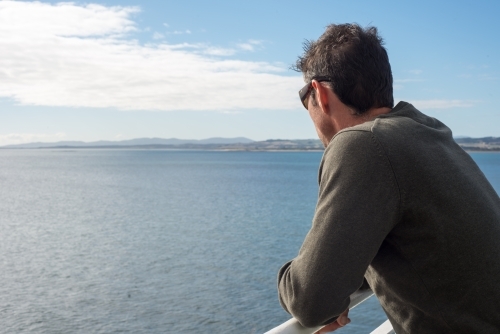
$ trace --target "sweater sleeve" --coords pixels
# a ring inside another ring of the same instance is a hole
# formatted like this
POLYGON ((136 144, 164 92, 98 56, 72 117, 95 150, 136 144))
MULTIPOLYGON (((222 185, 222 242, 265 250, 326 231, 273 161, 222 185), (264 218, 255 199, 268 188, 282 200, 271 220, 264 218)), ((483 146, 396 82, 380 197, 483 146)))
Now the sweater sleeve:
POLYGON ((297 257, 283 266, 278 273, 278 288, 281 305, 303 325, 307 327, 313 327, 331 323, 348 307, 350 300, 349 296, 363 285, 365 272, 385 238, 399 218, 400 195, 396 180, 389 161, 381 146, 371 132, 354 130, 341 132, 334 137, 325 151, 319 173, 320 185, 318 201, 311 229, 307 235, 297 257))

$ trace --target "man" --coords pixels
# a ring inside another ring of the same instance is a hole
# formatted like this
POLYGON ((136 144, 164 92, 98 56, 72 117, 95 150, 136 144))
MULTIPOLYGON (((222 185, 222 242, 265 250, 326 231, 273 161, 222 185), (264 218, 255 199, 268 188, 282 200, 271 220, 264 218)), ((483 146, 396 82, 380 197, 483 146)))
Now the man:
POLYGON ((405 101, 393 107, 392 76, 387 54, 375 27, 364 29, 355 24, 329 25, 319 41, 307 42, 304 55, 297 61, 297 69, 301 71, 307 84, 299 94, 326 149, 319 170, 319 196, 312 226, 296 258, 284 265, 278 273, 279 296, 281 305, 306 327, 328 325, 324 330, 333 330, 346 324, 349 296, 366 283, 372 288, 397 333, 500 333, 500 261, 500 199, 470 156, 454 142, 451 131, 442 123, 421 113, 405 101))

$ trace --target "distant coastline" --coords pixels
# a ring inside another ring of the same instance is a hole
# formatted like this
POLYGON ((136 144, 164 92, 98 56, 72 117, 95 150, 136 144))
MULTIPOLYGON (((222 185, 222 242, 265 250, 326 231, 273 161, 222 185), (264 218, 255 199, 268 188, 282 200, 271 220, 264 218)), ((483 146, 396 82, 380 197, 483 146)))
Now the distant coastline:
POLYGON ((465 150, 471 152, 486 152, 491 151, 496 152, 500 151, 500 137, 486 137, 482 138, 456 138, 455 141, 465 150))
POLYGON ((116 142, 104 141, 86 143, 84 142, 67 142, 45 143, 31 143, 15 145, 11 145, 0 147, 0 149, 158 149, 181 150, 206 150, 229 151, 321 151, 324 149, 322 143, 316 139, 305 139, 291 140, 273 139, 262 141, 254 141, 250 139, 242 137, 236 138, 212 138, 201 140, 182 140, 174 138, 169 139, 153 138, 143 138, 116 142))
MULTIPOLYGON (((113 141, 82 142, 33 143, 3 146, 0 149, 156 149, 179 150, 201 150, 224 151, 324 151, 323 144, 317 139, 298 139, 294 140, 278 139, 271 139, 263 141, 254 141, 250 139, 242 137, 237 138, 211 138, 203 140, 182 140, 174 138, 169 139, 153 138, 143 138, 130 140, 111 142, 113 141)), ((455 141, 465 150, 469 152, 500 152, 500 137, 466 138, 455 138, 455 141)))

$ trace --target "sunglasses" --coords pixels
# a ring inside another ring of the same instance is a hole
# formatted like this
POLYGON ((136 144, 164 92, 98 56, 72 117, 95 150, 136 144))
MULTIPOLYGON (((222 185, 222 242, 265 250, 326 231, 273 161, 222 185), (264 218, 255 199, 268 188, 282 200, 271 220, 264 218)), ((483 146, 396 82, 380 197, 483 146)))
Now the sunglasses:
POLYGON ((319 76, 317 77, 313 77, 310 82, 303 87, 299 92, 299 96, 302 103, 305 109, 308 109, 308 99, 310 95, 310 93, 313 87, 312 86, 312 80, 315 80, 319 82, 331 82, 331 78, 329 77, 319 76))

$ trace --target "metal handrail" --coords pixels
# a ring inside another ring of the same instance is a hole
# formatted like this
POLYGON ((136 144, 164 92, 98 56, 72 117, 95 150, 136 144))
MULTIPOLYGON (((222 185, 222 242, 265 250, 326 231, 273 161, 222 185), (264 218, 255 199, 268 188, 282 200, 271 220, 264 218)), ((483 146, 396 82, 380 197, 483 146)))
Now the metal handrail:
POLYGON ((395 332, 389 320, 386 320, 385 322, 381 324, 378 328, 371 332, 370 334, 395 334, 395 332))
MULTIPOLYGON (((293 318, 263 334, 312 334, 323 327, 323 326, 316 327, 312 328, 303 327, 294 317, 293 318)), ((367 290, 357 291, 350 296, 351 301, 349 305, 349 309, 353 308, 360 304, 372 296, 373 294, 372 290, 368 289, 367 290)), ((387 334, 393 332, 392 327, 388 321, 387 321, 371 333, 373 334, 387 334), (389 324, 391 330, 385 331, 387 328, 387 324, 389 324)))

